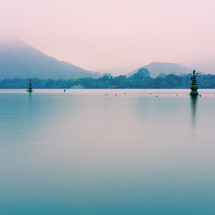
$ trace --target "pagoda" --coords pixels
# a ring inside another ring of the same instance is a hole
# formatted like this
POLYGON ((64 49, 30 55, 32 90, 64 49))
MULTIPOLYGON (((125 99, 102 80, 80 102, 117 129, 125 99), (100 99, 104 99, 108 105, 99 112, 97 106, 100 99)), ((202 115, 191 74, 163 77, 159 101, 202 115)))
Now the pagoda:
POLYGON ((190 86, 191 92, 190 91, 190 96, 194 97, 198 96, 198 91, 197 93, 198 88, 198 84, 197 83, 195 74, 195 70, 193 70, 193 76, 191 78, 192 82, 190 86))
POLYGON ((29 81, 29 86, 27 91, 30 93, 33 92, 33 86, 32 88, 31 78, 29 81))

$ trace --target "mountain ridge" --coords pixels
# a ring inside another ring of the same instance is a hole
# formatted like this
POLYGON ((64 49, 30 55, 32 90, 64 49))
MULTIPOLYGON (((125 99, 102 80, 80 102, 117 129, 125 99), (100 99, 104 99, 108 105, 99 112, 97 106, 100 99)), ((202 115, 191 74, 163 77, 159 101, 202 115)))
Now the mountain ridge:
POLYGON ((182 65, 180 64, 175 63, 161 62, 153 62, 151 63, 146 65, 135 70, 131 72, 126 74, 127 77, 134 75, 138 70, 143 68, 147 69, 150 73, 150 76, 154 78, 159 76, 160 75, 164 75, 173 74, 177 75, 190 74, 192 73, 193 69, 182 65))
POLYGON ((60 61, 53 57, 49 56, 45 54, 39 50, 23 42, 18 42, 10 44, 0 44, 0 79, 25 78, 29 78, 52 79, 61 79, 78 78, 89 77, 96 78, 100 76, 99 73, 93 72, 63 61, 60 61))

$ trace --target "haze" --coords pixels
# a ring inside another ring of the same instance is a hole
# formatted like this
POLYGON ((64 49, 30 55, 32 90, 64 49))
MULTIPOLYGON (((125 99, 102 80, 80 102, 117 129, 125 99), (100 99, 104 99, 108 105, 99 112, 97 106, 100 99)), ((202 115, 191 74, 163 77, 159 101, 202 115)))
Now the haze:
POLYGON ((0 24, 2 34, 17 37, 47 54, 57 58, 57 59, 66 61, 89 70, 111 70, 118 69, 126 72, 132 69, 154 61, 172 62, 197 67, 204 64, 210 65, 215 59, 215 29, 214 25, 215 15, 214 11, 215 3, 213 0, 151 0, 149 1, 143 0, 35 0, 9 0, 1 2, 0 13, 0 24))

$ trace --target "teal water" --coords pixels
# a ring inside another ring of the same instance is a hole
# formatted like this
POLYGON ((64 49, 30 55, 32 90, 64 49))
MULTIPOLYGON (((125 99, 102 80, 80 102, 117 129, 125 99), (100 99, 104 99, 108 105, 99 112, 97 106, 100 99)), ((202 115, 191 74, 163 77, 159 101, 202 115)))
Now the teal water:
POLYGON ((200 90, 201 97, 193 101, 188 95, 190 90, 67 90, 65 94, 62 90, 36 90, 30 95, 23 90, 0 90, 0 214, 7 215, 119 215, 137 215, 141 214, 152 215, 215 215, 215 90, 200 90))

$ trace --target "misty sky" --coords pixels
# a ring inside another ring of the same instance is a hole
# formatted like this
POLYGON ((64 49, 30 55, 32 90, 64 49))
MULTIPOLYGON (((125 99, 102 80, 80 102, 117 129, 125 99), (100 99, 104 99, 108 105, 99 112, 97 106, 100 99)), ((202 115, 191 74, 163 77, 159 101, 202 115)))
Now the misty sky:
POLYGON ((115 68, 128 69, 139 67, 152 61, 159 61, 172 62, 195 66, 203 62, 212 62, 215 58, 215 0, 9 0, 1 1, 0 14, 0 20, 1 34, 15 36, 46 53, 60 60, 64 60, 81 67, 92 70, 115 69, 115 68))

